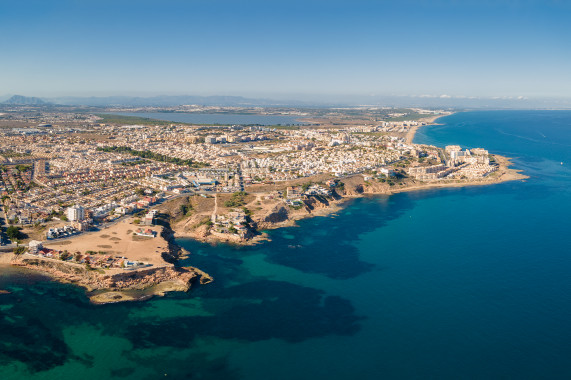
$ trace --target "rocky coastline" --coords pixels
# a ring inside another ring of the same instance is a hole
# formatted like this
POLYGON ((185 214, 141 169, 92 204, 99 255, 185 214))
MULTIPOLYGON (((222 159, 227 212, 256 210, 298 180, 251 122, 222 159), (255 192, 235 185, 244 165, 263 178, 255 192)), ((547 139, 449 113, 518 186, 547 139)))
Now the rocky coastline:
POLYGON ((154 296, 164 296, 167 292, 174 291, 186 292, 195 284, 205 285, 213 281, 212 277, 198 268, 190 267, 182 267, 178 265, 180 259, 187 257, 189 253, 176 243, 173 232, 167 222, 163 227, 160 238, 165 240, 168 245, 168 252, 161 252, 163 264, 145 268, 129 270, 119 269, 106 270, 100 269, 91 269, 85 266, 53 259, 44 258, 26 253, 18 255, 10 255, 9 261, 11 265, 45 273, 55 280, 64 283, 74 284, 86 289, 87 295, 92 303, 101 304, 128 301, 144 300, 154 296))
POLYGON ((251 223, 255 232, 249 239, 242 239, 224 234, 210 233, 204 224, 192 230, 185 227, 189 224, 184 220, 174 225, 171 231, 178 237, 189 238, 199 241, 210 243, 226 243, 238 245, 254 245, 269 239, 268 235, 262 231, 279 228, 294 226, 297 220, 318 216, 326 216, 339 211, 352 199, 370 196, 387 196, 403 192, 419 191, 437 188, 446 188, 490 185, 515 180, 524 180, 529 178, 518 170, 510 168, 512 164, 509 158, 498 155, 493 156, 498 165, 498 170, 492 175, 480 179, 448 180, 433 182, 412 181, 392 186, 385 183, 366 181, 363 176, 359 174, 343 179, 343 190, 336 190, 331 197, 311 197, 305 200, 303 207, 296 209, 289 207, 284 202, 277 202, 264 213, 254 213, 251 217, 251 223))

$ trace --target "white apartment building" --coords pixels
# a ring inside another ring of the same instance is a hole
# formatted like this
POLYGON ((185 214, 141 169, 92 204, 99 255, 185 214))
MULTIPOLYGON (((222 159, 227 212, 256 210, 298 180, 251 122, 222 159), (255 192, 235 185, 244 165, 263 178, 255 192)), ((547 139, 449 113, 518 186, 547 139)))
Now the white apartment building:
POLYGON ((66 213, 69 220, 70 221, 83 221, 85 218, 85 211, 83 207, 79 205, 75 205, 73 206, 68 208, 66 213))

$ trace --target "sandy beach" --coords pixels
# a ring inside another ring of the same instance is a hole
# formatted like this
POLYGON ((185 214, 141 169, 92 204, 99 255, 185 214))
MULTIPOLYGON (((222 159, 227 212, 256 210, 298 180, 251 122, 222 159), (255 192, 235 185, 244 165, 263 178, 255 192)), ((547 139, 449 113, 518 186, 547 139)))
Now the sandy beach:
MULTIPOLYGON (((405 136, 405 140, 407 144, 412 144, 413 142, 414 137, 418 129, 422 127, 422 125, 414 125, 416 126, 412 126, 405 136)), ((436 120, 441 117, 448 116, 454 113, 451 112, 446 114, 436 115, 420 119, 417 121, 424 122, 428 125, 433 125, 436 120)))

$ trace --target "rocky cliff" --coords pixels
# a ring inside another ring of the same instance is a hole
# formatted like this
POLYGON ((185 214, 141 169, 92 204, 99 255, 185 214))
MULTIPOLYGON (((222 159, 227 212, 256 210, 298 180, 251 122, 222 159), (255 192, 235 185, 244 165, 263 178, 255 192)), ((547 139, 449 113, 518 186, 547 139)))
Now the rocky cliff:
POLYGON ((109 274, 95 270, 89 270, 77 265, 61 262, 55 260, 35 258, 20 257, 11 262, 14 265, 42 271, 50 274, 60 280, 77 284, 85 287, 91 290, 102 289, 142 289, 166 281, 175 281, 189 286, 193 281, 197 279, 198 275, 194 268, 178 268, 173 266, 169 266, 128 271, 122 271, 118 273, 109 274))

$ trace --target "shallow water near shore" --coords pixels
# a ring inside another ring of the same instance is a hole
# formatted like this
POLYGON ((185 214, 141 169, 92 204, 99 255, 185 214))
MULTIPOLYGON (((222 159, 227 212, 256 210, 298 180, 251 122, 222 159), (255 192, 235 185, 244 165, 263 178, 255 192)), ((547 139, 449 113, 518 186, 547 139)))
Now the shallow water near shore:
POLYGON ((268 231, 271 241, 253 246, 210 245, 184 239, 178 242, 192 253, 184 263, 204 270, 216 279, 211 284, 147 301, 95 306, 89 303, 82 288, 52 282, 43 276, 17 271, 0 274, 0 288, 11 292, 0 296, 0 378, 5 379, 158 379, 273 379, 486 378, 569 378, 571 346, 571 275, 569 218, 571 208, 571 111, 497 111, 460 113, 438 120, 441 124, 420 129, 414 142, 488 148, 491 152, 513 157, 515 166, 531 177, 527 180, 477 187, 426 190, 353 200, 333 216, 300 220, 297 227, 268 231))

